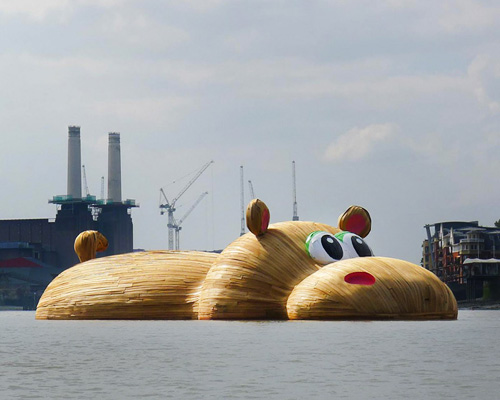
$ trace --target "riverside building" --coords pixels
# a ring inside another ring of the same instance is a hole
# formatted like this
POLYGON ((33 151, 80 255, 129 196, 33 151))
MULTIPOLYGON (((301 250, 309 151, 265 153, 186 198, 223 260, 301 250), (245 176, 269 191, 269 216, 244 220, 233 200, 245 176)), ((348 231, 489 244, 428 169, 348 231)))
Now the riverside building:
POLYGON ((474 300, 480 297, 486 300, 500 300, 500 228, 479 226, 478 221, 449 221, 426 225, 427 238, 423 241, 421 265, 434 273, 451 288, 458 300, 474 300))

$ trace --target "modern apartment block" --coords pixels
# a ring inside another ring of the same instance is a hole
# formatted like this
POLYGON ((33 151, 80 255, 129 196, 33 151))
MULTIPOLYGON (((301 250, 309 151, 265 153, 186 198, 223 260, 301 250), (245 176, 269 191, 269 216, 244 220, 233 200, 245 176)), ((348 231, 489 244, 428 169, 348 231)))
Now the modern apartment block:
POLYGON ((464 299, 471 300, 481 297, 491 299, 500 299, 500 228, 479 226, 478 221, 465 222, 461 221, 450 221, 426 225, 427 238, 422 243, 422 258, 421 263, 423 267, 435 273, 443 282, 447 283, 454 292, 458 300, 464 299))

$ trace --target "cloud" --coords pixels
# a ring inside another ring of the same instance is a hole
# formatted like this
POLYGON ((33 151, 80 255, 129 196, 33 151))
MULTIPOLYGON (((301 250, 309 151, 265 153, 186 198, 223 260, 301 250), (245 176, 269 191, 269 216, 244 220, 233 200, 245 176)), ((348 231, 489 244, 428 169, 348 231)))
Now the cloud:
POLYGON ((439 25, 447 32, 452 33, 476 31, 479 29, 485 29, 496 25, 500 15, 500 7, 496 4, 487 4, 471 0, 453 0, 453 2, 448 2, 441 6, 441 10, 439 18, 439 25))
POLYGON ((332 162, 351 161, 356 161, 364 158, 372 152, 377 143, 382 142, 389 141, 397 135, 399 128, 396 124, 387 123, 385 124, 373 124, 363 128, 354 128, 339 137, 328 146, 324 154, 324 158, 328 161, 332 162))
POLYGON ((154 18, 138 12, 133 13, 128 10, 130 14, 122 13, 116 13, 111 17, 101 21, 101 30, 109 38, 114 38, 121 46, 125 45, 130 52, 130 46, 134 46, 144 51, 144 49, 156 51, 164 50, 177 45, 183 44, 189 40, 189 35, 185 30, 171 26, 162 21, 158 21, 154 18))
POLYGON ((399 19, 404 18, 406 23, 405 26, 407 31, 416 33, 420 36, 427 37, 438 35, 473 35, 496 28, 500 15, 500 5, 494 1, 458 0, 442 0, 438 2, 432 2, 432 8, 429 8, 429 2, 424 1, 406 0, 385 0, 381 2, 376 2, 376 8, 381 9, 391 9, 398 13, 399 19))
POLYGON ((330 99, 346 100, 358 107, 368 107, 375 110, 400 108, 420 101, 428 104, 443 96, 471 96, 470 82, 465 72, 461 74, 455 72, 447 73, 401 71, 394 60, 383 57, 344 62, 317 63, 299 58, 281 58, 270 60, 254 60, 243 62, 224 62, 209 65, 206 70, 210 71, 211 81, 237 90, 239 94, 250 98, 273 99, 305 102, 313 100, 326 101, 330 99))
POLYGON ((44 19, 47 15, 55 10, 59 10, 67 8, 69 4, 69 0, 47 0, 43 1, 33 0, 17 0, 15 1, 4 1, 0 2, 0 13, 8 16, 17 15, 25 15, 34 20, 40 21, 44 19))
POLYGON ((181 2, 172 1, 172 6, 178 7, 183 8, 181 7, 186 7, 196 12, 205 12, 218 7, 223 6, 231 2, 228 0, 206 0, 202 1, 196 0, 185 0, 181 2))
POLYGON ((120 5, 124 0, 42 0, 17 0, 15 1, 0 1, 0 15, 13 16, 20 15, 25 16, 34 21, 41 22, 51 15, 57 14, 61 20, 66 20, 68 16, 76 12, 79 7, 84 6, 88 7, 91 6, 103 8, 108 8, 120 5))
POLYGON ((142 123, 151 123, 151 121, 155 121, 157 127, 172 126, 181 118, 185 115, 192 106, 192 102, 189 97, 177 96, 172 95, 156 98, 115 99, 113 100, 95 101, 92 106, 93 114, 100 115, 113 118, 119 121, 124 121, 142 123))
POLYGON ((468 75, 472 85, 474 93, 478 101, 487 107, 491 113, 500 113, 500 58, 482 54, 484 55, 479 55, 470 63, 468 70, 468 75))

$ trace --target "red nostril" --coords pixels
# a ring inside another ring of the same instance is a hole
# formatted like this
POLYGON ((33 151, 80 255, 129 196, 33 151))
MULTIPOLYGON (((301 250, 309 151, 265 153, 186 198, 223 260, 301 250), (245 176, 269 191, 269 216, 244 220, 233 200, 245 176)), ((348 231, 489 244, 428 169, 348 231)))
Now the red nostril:
POLYGON ((370 274, 366 272, 356 272, 348 274, 344 277, 344 281, 350 284, 367 285, 372 285, 376 282, 375 277, 370 274))

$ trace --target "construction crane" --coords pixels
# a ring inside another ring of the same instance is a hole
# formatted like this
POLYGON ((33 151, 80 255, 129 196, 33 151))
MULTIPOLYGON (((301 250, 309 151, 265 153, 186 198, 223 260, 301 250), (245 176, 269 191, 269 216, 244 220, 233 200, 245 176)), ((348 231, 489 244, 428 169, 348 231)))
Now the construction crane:
POLYGON ((85 192, 87 197, 90 196, 89 188, 88 187, 86 174, 85 165, 82 165, 83 177, 85 192))
POLYGON ((200 176, 214 161, 209 161, 200 168, 196 173, 194 177, 190 180, 173 200, 169 201, 165 193, 161 187, 160 190, 160 214, 162 215, 166 212, 168 216, 168 249, 173 251, 174 247, 174 235, 176 222, 174 217, 175 207, 176 203, 179 199, 191 186, 200 176), (162 204, 162 196, 166 202, 162 204))
POLYGON ((175 250, 179 250, 179 233, 182 228, 182 224, 184 221, 196 207, 203 199, 208 193, 209 192, 203 192, 189 209, 179 221, 175 223, 174 229, 175 231, 175 250))
POLYGON ((252 182, 251 180, 248 180, 249 188, 250 192, 251 200, 255 199, 255 195, 252 182))
POLYGON ((244 198, 244 181, 243 166, 240 166, 240 193, 241 213, 241 229, 240 236, 244 235, 245 233, 245 219, 244 198))
POLYGON ((294 221, 298 221, 299 219, 297 212, 296 190, 296 184, 295 165, 295 161, 292 161, 292 171, 293 191, 293 215, 292 220, 294 221))

